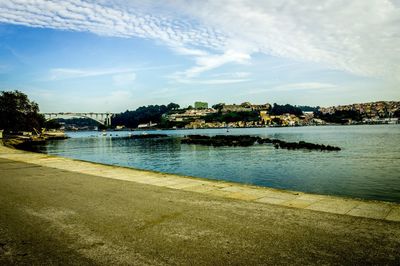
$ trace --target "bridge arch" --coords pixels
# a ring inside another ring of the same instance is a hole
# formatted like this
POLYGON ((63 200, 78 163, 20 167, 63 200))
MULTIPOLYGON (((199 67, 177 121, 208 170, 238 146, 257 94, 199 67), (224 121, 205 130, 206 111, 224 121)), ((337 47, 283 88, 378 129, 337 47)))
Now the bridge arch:
POLYGON ((45 117, 46 121, 48 121, 66 116, 75 117, 88 118, 93 120, 105 126, 111 126, 112 124, 112 118, 116 114, 112 113, 96 113, 92 112, 88 113, 84 113, 64 112, 60 112, 56 113, 42 113, 45 117))

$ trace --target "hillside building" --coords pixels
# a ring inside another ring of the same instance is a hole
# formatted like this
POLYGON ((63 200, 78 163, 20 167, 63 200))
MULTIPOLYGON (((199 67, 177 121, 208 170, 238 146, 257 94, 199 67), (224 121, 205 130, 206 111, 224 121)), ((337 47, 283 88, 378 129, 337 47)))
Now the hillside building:
POLYGON ((196 101, 194 104, 194 108, 197 109, 208 109, 208 104, 209 103, 205 102, 196 101))

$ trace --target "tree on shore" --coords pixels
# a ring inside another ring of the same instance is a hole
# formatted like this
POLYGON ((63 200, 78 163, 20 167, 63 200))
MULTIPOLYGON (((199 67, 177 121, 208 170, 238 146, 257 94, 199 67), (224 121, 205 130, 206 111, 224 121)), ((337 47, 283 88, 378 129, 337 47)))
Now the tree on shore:
POLYGON ((358 121, 362 121, 362 116, 359 111, 353 110, 336 110, 333 114, 329 114, 329 113, 324 114, 320 112, 314 112, 314 117, 317 118, 321 119, 327 122, 332 123, 343 124, 348 123, 349 120, 358 121))
POLYGON ((219 103, 214 105, 211 107, 219 112, 221 112, 221 111, 225 105, 225 103, 219 103))
POLYGON ((400 118, 400 109, 398 109, 393 113, 393 117, 395 117, 400 118))
POLYGON ((221 113, 221 112, 209 114, 203 118, 207 122, 226 122, 226 123, 243 121, 247 122, 254 121, 260 121, 259 111, 244 111, 240 112, 233 112, 221 113))
POLYGON ((281 115, 286 113, 293 114, 297 116, 301 116, 303 113, 301 109, 295 106, 293 106, 289 104, 281 105, 274 103, 272 109, 270 110, 270 114, 273 115, 281 115))
POLYGON ((175 103, 171 103, 167 105, 167 109, 170 110, 176 110, 180 108, 180 105, 175 103))
POLYGON ((38 104, 34 102, 29 100, 27 95, 17 90, 13 91, 0 91, 0 129, 4 129, 6 132, 25 131, 31 131, 35 129, 39 130, 45 124, 45 119, 43 115, 39 114, 39 108, 38 104))
POLYGON ((44 127, 47 129, 60 129, 61 127, 61 125, 58 120, 54 119, 55 120, 50 120, 45 122, 44 127))
POLYGON ((133 111, 128 111, 128 110, 123 113, 117 114, 113 119, 113 124, 118 125, 123 125, 129 128, 136 128, 140 124, 152 122, 153 123, 158 123, 162 122, 162 116, 167 113, 174 110, 175 111, 180 105, 173 103, 167 105, 152 105, 144 106, 140 107, 133 111))

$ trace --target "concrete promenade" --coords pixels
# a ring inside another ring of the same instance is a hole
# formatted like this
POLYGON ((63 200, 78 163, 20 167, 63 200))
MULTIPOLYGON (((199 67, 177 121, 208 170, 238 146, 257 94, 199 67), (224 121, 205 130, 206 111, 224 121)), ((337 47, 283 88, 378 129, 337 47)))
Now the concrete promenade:
POLYGON ((319 264, 335 265, 339 264, 356 265, 375 264, 400 265, 400 208, 399 204, 350 199, 286 191, 151 172, 104 165, 21 151, 0 146, 0 264, 57 265, 73 264, 86 265, 100 264, 105 265, 225 265, 288 264, 292 265, 319 264))

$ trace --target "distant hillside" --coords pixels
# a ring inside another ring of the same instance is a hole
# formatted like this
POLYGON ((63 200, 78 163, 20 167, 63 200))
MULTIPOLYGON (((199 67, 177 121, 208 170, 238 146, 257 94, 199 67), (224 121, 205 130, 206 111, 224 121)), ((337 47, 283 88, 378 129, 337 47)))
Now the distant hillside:
POLYGON ((400 102, 392 101, 377 101, 379 102, 359 103, 348 105, 343 105, 324 108, 320 108, 317 112, 314 112, 315 117, 331 123, 342 123, 350 120, 355 121, 361 121, 367 119, 377 119, 396 118, 400 118, 400 102))
POLYGON ((315 112, 319 110, 321 108, 318 106, 314 107, 310 106, 295 106, 298 108, 303 112, 315 112))
POLYGON ((362 103, 358 103, 347 105, 342 105, 323 108, 319 108, 321 109, 317 110, 323 114, 332 114, 339 111, 343 112, 344 111, 354 111, 360 114, 364 117, 392 117, 397 116, 400 109, 400 101, 378 101, 376 102, 362 103))

